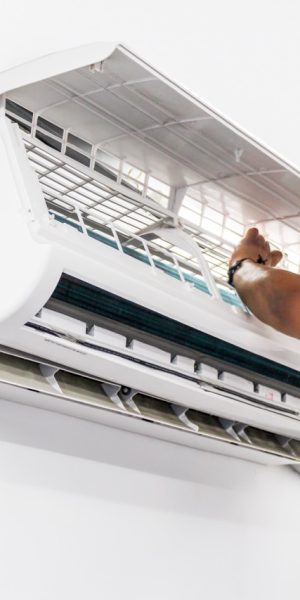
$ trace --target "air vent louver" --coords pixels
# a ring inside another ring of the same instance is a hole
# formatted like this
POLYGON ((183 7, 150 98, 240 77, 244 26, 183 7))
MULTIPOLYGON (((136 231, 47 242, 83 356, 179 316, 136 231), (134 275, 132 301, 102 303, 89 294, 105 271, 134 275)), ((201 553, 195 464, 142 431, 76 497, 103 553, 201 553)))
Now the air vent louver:
MULTIPOLYGON (((0 358, 0 386, 5 390, 7 386, 14 386, 20 390, 38 392, 43 396, 49 396, 51 405, 51 398, 55 399, 57 408, 57 401, 76 403, 102 411, 121 414, 127 418, 144 421, 154 425, 183 432, 187 435, 217 441, 243 448, 248 448, 285 459, 289 462, 300 462, 300 441, 290 440, 290 446, 284 447, 276 435, 253 427, 247 427, 248 442, 236 436, 232 437, 217 417, 195 410, 189 410, 187 424, 183 423, 177 415, 172 403, 137 392, 134 396, 135 409, 122 403, 121 398, 126 390, 119 385, 115 386, 117 394, 120 390, 119 404, 115 403, 110 397, 106 390, 113 386, 80 374, 72 372, 58 366, 50 366, 9 354, 1 353, 0 358), (189 429, 189 421, 197 426, 194 430, 189 429)), ((193 445, 192 441, 187 445, 193 445)), ((161 437, 165 438, 162 432, 161 437)))

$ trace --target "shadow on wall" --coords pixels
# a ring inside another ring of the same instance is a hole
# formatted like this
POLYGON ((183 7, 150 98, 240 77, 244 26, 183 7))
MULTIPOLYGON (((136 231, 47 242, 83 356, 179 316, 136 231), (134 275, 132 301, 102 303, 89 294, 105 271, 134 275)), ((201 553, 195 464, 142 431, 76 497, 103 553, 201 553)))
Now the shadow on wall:
POLYGON ((248 522, 252 515, 256 526, 259 520, 264 526, 271 517, 278 503, 275 495, 281 490, 281 500, 284 501, 284 484, 294 485, 300 497, 300 476, 285 468, 272 468, 199 451, 131 433, 105 427, 101 425, 7 401, 0 401, 0 481, 82 495, 87 495, 111 502, 131 504, 160 510, 183 513, 201 518, 212 518, 235 522, 248 522))

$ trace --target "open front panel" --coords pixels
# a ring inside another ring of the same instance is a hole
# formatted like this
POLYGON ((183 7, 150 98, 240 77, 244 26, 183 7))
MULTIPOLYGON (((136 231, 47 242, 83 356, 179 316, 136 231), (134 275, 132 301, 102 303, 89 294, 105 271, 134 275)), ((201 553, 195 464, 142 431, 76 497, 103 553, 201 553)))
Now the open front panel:
MULTIPOLYGON (((56 215, 92 233, 100 233, 117 245, 114 228, 121 232, 121 243, 152 261, 143 242, 135 238, 168 218, 179 217, 183 227, 196 241, 207 259, 214 277, 220 282, 225 282, 228 256, 247 226, 257 224, 270 239, 274 247, 280 246, 285 252, 284 266, 295 272, 299 270, 300 247, 299 242, 299 174, 217 117, 212 111, 162 77, 123 48, 119 47, 106 60, 7 92, 6 110, 9 117, 17 121, 23 130, 28 155, 39 176, 49 208, 56 215)), ((162 269, 183 280, 196 276, 190 283, 202 286, 197 259, 187 251, 158 237, 157 232, 150 235, 152 259, 158 261, 162 269)))

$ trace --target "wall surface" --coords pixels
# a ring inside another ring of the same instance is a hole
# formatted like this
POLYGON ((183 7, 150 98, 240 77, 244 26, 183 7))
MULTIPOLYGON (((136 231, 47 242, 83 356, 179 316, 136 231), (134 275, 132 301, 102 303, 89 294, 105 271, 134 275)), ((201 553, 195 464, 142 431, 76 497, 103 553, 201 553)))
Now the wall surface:
POLYGON ((247 3, 236 0, 188 0, 181 2, 170 0, 109 0, 52 0, 41 5, 37 0, 16 1, 2 0, 0 26, 0 71, 38 56, 70 47, 102 40, 123 42, 164 72, 224 114, 254 136, 299 166, 300 92, 300 42, 299 29, 300 7, 298 0, 253 0, 247 3))
POLYGON ((0 578, 1 596, 7 600, 99 599, 112 600, 167 600, 198 599, 251 600, 255 598, 298 600, 298 557, 300 486, 299 475, 289 470, 268 468, 208 454, 115 430, 52 413, 1 401, 0 406, 0 578))
MULTIPOLYGON (((124 600, 243 599, 298 600, 300 476, 289 470, 267 468, 194 451, 21 406, 0 402, 0 592, 4 600, 78 600, 87 599, 124 600)), ((1 4, 0 35, 0 70, 49 52, 103 39, 122 41, 150 62, 299 167, 300 91, 299 67, 300 55, 299 17, 300 5, 296 0, 252 0, 251 4, 233 0, 162 2, 71 0, 42 3, 32 0, 21 3, 3 0, 1 4)))

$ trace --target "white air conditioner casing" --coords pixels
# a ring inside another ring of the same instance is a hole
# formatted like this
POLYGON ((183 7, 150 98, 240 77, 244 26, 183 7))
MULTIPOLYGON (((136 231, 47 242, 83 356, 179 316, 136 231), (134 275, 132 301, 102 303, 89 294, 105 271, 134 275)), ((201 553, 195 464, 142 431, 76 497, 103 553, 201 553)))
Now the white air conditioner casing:
MULTIPOLYGON (((239 195, 242 203, 255 186, 261 189, 263 207, 267 210, 273 196, 279 196, 279 185, 291 203, 300 191, 299 173, 238 131, 193 97, 144 63, 124 47, 111 44, 95 44, 42 58, 27 65, 21 65, 0 75, 0 89, 3 96, 0 119, 0 151, 1 193, 0 247, 2 257, 0 319, 0 342, 4 353, 32 358, 50 368, 48 376, 55 378, 55 369, 62 368, 115 385, 123 386, 179 406, 212 414, 228 422, 244 424, 271 432, 285 439, 300 439, 300 400, 288 390, 282 402, 281 392, 268 397, 268 389, 255 390, 251 381, 243 380, 231 372, 217 378, 217 367, 198 365, 190 355, 178 354, 138 339, 130 339, 120 332, 53 310, 47 304, 64 274, 98 288, 295 371, 299 371, 300 349, 298 341, 274 331, 241 308, 224 302, 206 263, 200 254, 197 259, 210 294, 201 293, 185 281, 166 276, 150 256, 147 265, 124 252, 117 227, 113 229, 117 249, 101 243, 88 235, 82 212, 78 217, 81 231, 51 217, 46 204, 47 196, 39 181, 44 176, 33 168, 35 147, 46 162, 48 154, 61 170, 61 160, 89 182, 98 181, 100 176, 94 169, 97 149, 104 147, 122 157, 127 141, 130 157, 138 156, 153 169, 159 162, 161 171, 169 174, 177 192, 166 207, 136 192, 130 190, 131 198, 157 217, 157 225, 149 228, 150 233, 156 231, 165 242, 180 246, 186 252, 193 249, 184 222, 176 229, 176 202, 182 202, 179 191, 195 185, 196 175, 191 166, 196 162, 196 143, 193 137, 190 149, 182 143, 180 152, 186 156, 180 173, 176 148, 172 151, 163 137, 148 137, 159 128, 149 124, 155 104, 151 86, 168 90, 169 107, 161 106, 161 112, 186 110, 186 122, 194 120, 200 126, 208 119, 214 136, 203 154, 203 163, 209 172, 217 159, 225 170, 217 184, 229 192, 239 195), (79 164, 73 156, 67 156, 67 141, 63 136, 61 149, 50 148, 37 136, 39 118, 44 118, 88 141, 92 149, 90 166, 79 164), (32 112, 31 132, 24 132, 4 114, 6 98, 32 112), (244 144, 245 157, 257 164, 258 174, 251 174, 231 150, 244 144), (96 85, 102 73, 106 73, 106 63, 109 75, 115 78, 111 107, 105 100, 109 86, 96 85), (95 129, 99 118, 108 123, 105 142, 96 144, 95 129), (143 112, 132 100, 131 87, 143 103, 143 112), (140 128, 133 124, 135 110, 140 112, 140 128), (127 122, 122 112, 125 101, 129 104, 127 122), (127 81, 122 84, 120 77, 126 67, 127 81), (272 176, 276 166, 281 175, 272 176)), ((67 400, 56 388, 50 396, 40 394, 39 402, 24 387, 15 386, 3 378, 1 385, 2 397, 105 422, 110 426, 131 428, 141 434, 152 435, 197 446, 199 439, 190 433, 170 433, 153 424, 153 429, 142 419, 108 413, 67 400), (184 440, 191 434, 193 442, 184 440)), ((202 440, 200 447, 267 462, 266 454, 215 441, 216 449, 202 440)), ((102 185, 112 186, 117 195, 125 192, 122 180, 111 181, 102 173, 102 185)), ((184 126, 183 119, 173 125, 170 116, 168 128, 184 126)), ((293 462, 294 458, 280 457, 279 462, 293 462)), ((144 253, 150 252, 146 234, 144 253)))

